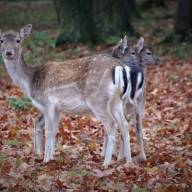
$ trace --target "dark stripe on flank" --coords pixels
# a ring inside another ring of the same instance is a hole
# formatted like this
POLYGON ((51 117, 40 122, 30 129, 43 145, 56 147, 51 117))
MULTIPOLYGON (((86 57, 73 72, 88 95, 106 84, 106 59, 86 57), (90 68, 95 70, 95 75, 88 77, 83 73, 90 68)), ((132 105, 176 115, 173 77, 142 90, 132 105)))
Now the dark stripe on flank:
POLYGON ((141 78, 141 82, 139 84, 138 89, 140 89, 143 85, 144 79, 144 75, 142 71, 141 75, 142 77, 141 78))
POLYGON ((123 80, 124 84, 123 95, 124 95, 127 89, 128 83, 128 81, 126 71, 124 67, 123 69, 123 80))
POLYGON ((113 82, 115 85, 115 67, 113 67, 112 70, 112 76, 113 82))
POLYGON ((131 70, 130 72, 131 86, 131 99, 133 99, 135 95, 137 82, 137 76, 138 72, 134 71, 131 70))

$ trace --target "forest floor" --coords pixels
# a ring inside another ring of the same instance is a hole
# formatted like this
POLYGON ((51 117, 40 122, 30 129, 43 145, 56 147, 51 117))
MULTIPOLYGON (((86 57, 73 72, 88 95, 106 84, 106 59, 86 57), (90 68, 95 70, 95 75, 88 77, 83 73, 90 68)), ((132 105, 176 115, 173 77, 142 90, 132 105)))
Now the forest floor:
MULTIPOLYGON (((145 147, 147 158, 146 162, 137 164, 132 168, 125 167, 123 162, 118 162, 113 159, 112 166, 108 169, 102 171, 101 167, 103 160, 100 156, 101 147, 103 142, 103 137, 102 124, 89 117, 74 117, 68 116, 63 118, 60 126, 60 130, 57 136, 58 142, 56 153, 55 160, 45 164, 40 160, 35 160, 33 150, 33 120, 37 112, 28 102, 23 96, 19 88, 1 79, 0 98, 0 190, 8 191, 63 191, 67 190, 72 191, 127 191, 128 189, 134 191, 190 191, 192 188, 192 128, 192 105, 191 101, 192 95, 192 72, 191 70, 192 62, 188 61, 177 61, 170 58, 163 58, 164 62, 160 65, 154 68, 149 68, 148 73, 147 96, 144 124, 144 133, 145 147)), ((133 126, 130 127, 132 148, 132 155, 136 156, 137 152, 135 135, 133 126)))
MULTIPOLYGON (((101 169, 103 160, 100 155, 103 139, 103 129, 101 124, 93 118, 82 116, 72 116, 68 115, 62 118, 59 131, 57 135, 57 145, 55 159, 48 163, 44 164, 41 159, 35 159, 33 151, 33 120, 38 114, 37 110, 33 108, 29 100, 23 94, 20 89, 11 82, 4 69, 1 64, 0 77, 0 191, 111 191, 132 191, 136 192, 153 191, 167 192, 184 191, 192 191, 192 185, 192 70, 192 58, 187 51, 191 45, 183 43, 178 46, 174 45, 168 45, 166 50, 166 45, 157 45, 157 43, 162 37, 165 32, 158 26, 164 26, 163 29, 171 29, 173 23, 169 16, 160 19, 156 25, 148 14, 144 15, 145 23, 139 21, 134 24, 138 30, 158 51, 161 55, 161 63, 157 66, 149 66, 147 74, 147 97, 145 111, 145 115, 143 119, 145 148, 147 156, 147 161, 140 163, 136 162, 134 167, 126 167, 123 162, 118 162, 114 156, 112 164, 107 170, 101 169), (154 25, 149 29, 150 22, 154 25)), ((57 31, 51 28, 39 29, 37 26, 32 36, 24 45, 25 58, 28 64, 40 64, 50 60, 62 60, 85 56, 103 52, 111 53, 112 45, 106 43, 92 47, 84 45, 66 45, 60 48, 54 49, 54 41, 57 31)), ((135 158, 138 153, 134 127, 134 121, 130 125, 132 156, 135 158)), ((49 20, 56 17, 49 14, 49 20)), ((172 12, 167 9, 165 15, 172 12)), ((150 14, 153 15, 154 10, 152 9, 150 14)), ((158 19, 158 12, 155 19, 158 19)), ((2 14, 6 12, 6 5, 5 10, 2 14)), ((1 58, 0 63, 3 63, 1 58)))

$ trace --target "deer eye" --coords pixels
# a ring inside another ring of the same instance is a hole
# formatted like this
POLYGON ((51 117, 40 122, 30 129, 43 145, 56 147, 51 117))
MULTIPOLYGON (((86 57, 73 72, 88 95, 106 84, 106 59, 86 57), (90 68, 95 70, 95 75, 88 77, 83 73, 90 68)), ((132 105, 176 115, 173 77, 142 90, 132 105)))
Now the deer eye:
POLYGON ((128 47, 127 46, 124 50, 124 52, 127 52, 128 51, 128 47))
POLYGON ((1 40, 0 41, 2 43, 5 41, 1 40))
POLYGON ((20 43, 20 39, 17 39, 16 42, 19 43, 20 43))

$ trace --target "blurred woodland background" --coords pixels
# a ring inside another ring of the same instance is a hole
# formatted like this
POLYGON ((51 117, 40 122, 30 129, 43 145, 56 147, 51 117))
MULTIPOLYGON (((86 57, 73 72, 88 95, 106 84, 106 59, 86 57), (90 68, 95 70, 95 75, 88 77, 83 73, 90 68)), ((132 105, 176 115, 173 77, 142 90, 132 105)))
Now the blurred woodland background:
POLYGON ((54 58, 59 55, 55 52, 55 47, 61 46, 65 49, 70 43, 83 43, 88 45, 92 44, 97 46, 98 44, 107 46, 111 46, 118 42, 125 34, 129 35, 129 41, 135 40, 140 36, 144 36, 148 42, 156 47, 161 55, 169 53, 177 57, 188 57, 190 54, 192 38, 192 2, 189 0, 134 0, 81 0, 77 1, 59 0, 22 0, 8 0, 6 1, 0 0, 0 28, 3 30, 18 29, 22 26, 28 23, 32 23, 34 32, 29 47, 35 50, 37 45, 40 53, 36 52, 27 54, 27 60, 31 63, 41 63, 47 59, 54 58), (42 54, 41 51, 48 51, 50 54, 42 54), (41 46, 43 46, 43 50, 40 50, 41 46), (35 55, 35 61, 33 60, 35 55))
MULTIPOLYGON (((23 43, 24 55, 27 64, 38 65, 51 61, 61 61, 90 55, 98 53, 107 53, 111 54, 112 48, 124 35, 128 35, 128 41, 131 45, 136 42, 140 36, 144 37, 146 43, 151 45, 161 58, 161 64, 157 66, 149 66, 147 73, 147 96, 145 114, 143 121, 144 129, 145 148, 147 155, 147 161, 139 164, 132 168, 128 168, 114 161, 112 167, 105 171, 101 170, 101 162, 100 151, 103 141, 102 125, 89 117, 73 117, 69 115, 63 118, 57 138, 58 142, 56 159, 45 165, 41 160, 35 160, 33 152, 33 119, 38 113, 32 106, 30 100, 10 80, 5 69, 3 61, 0 55, 0 191, 131 191, 135 192, 156 191, 166 192, 187 191, 192 191, 192 153, 192 32, 192 0, 51 0, 0 0, 0 27, 1 31, 12 30, 17 31, 30 22, 33 26, 32 36, 23 43)), ((135 157, 138 152, 133 124, 130 123, 132 153, 135 157)))

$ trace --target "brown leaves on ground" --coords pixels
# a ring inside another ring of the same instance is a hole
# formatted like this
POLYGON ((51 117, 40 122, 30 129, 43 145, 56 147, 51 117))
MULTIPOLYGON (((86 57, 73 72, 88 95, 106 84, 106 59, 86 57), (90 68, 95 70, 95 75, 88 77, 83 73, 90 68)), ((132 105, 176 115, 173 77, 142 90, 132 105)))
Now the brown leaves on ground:
MULTIPOLYGON (((147 98, 144 122, 144 132, 145 148, 147 156, 147 161, 143 163, 138 163, 134 166, 129 168, 122 162, 118 162, 113 158, 112 166, 106 170, 102 170, 101 167, 103 160, 100 156, 101 147, 103 142, 103 136, 102 125, 94 119, 89 117, 72 117, 69 115, 63 118, 60 126, 60 130, 57 136, 57 147, 55 160, 44 165, 41 159, 35 159, 33 152, 33 120, 38 113, 33 107, 26 110, 15 110, 9 106, 8 98, 13 97, 19 98, 23 95, 18 88, 2 80, 0 82, 0 146, 0 190, 11 191, 174 191, 192 191, 192 185, 192 97, 192 63, 189 61, 176 61, 170 58, 164 58, 162 64, 156 67, 151 67, 148 71, 147 98)), ((134 157, 138 154, 134 130, 132 124, 130 129, 132 145, 132 153, 134 157)))

